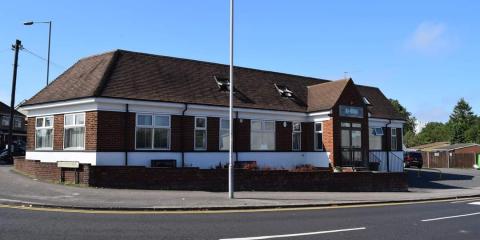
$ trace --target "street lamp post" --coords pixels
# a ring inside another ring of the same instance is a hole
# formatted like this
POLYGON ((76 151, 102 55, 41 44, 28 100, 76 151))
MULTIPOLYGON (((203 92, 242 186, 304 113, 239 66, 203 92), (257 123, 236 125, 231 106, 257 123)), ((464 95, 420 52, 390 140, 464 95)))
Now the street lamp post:
POLYGON ((228 187, 228 191, 229 191, 228 195, 230 199, 234 199, 234 171, 233 148, 233 94, 234 90, 233 61, 233 42, 234 30, 233 26, 234 14, 234 0, 230 0, 230 53, 229 51, 230 56, 229 77, 229 139, 229 165, 228 174, 229 172, 228 181, 229 179, 228 187))
POLYGON ((27 21, 29 22, 24 22, 24 25, 28 26, 36 23, 40 23, 49 24, 49 29, 48 44, 48 48, 47 65, 47 77, 46 81, 47 87, 49 83, 49 74, 50 62, 50 58, 51 40, 51 35, 52 21, 45 21, 41 22, 27 21))

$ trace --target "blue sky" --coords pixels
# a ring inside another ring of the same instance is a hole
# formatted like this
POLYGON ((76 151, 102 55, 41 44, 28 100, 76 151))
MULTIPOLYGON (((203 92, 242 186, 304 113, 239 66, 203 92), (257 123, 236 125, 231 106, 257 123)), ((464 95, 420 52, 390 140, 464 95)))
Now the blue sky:
MULTIPOLYGON (((476 113, 480 115, 480 85, 478 76, 480 45, 480 32, 478 28, 480 21, 480 3, 476 1, 381 1, 261 0, 236 0, 235 61, 237 65, 335 80, 342 78, 347 71, 357 84, 377 86, 389 97, 398 99, 421 121, 446 121, 457 100, 462 96, 470 103, 476 113)), ((51 80, 82 57, 119 48, 123 49, 224 63, 228 63, 228 0, 124 1, 58 1, 3 1, 0 13, 0 100, 9 103, 12 71, 13 53, 9 48, 16 38, 21 39, 25 48, 46 58, 48 25, 23 26, 22 22, 29 20, 53 20, 51 80)), ((32 96, 45 85, 46 62, 24 51, 20 54, 20 63, 17 90, 17 102, 32 96)))

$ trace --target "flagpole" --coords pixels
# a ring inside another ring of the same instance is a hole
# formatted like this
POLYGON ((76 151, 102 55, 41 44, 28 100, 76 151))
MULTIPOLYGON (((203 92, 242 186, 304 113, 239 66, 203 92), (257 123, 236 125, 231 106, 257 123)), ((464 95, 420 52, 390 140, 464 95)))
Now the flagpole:
POLYGON ((229 54, 230 54, 229 77, 229 163, 228 174, 229 174, 228 178, 229 184, 228 182, 229 191, 228 195, 230 199, 234 198, 234 170, 233 147, 233 93, 234 87, 233 64, 233 39, 234 33, 233 35, 234 30, 233 26, 234 22, 234 0, 230 0, 230 49, 229 54))

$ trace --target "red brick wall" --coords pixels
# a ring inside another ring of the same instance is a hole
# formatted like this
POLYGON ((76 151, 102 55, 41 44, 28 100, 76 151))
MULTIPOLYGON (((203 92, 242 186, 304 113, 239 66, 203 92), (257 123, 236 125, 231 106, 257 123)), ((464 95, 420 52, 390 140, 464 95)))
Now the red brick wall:
POLYGON ((54 115, 54 131, 53 150, 54 150, 58 151, 63 150, 64 127, 64 115, 62 114, 57 114, 59 115, 54 115))
POLYGON ((275 134, 276 134, 275 138, 276 144, 276 151, 292 151, 292 122, 286 122, 287 124, 285 128, 284 125, 284 121, 276 121, 276 129, 275 134))
MULTIPOLYGON (((106 111, 100 111, 96 113, 98 122, 90 122, 93 118, 94 112, 87 113, 87 128, 92 130, 96 129, 96 151, 124 151, 125 147, 125 124, 129 120, 125 118, 127 113, 106 111)), ((130 130, 134 125, 132 126, 128 126, 130 130)), ((90 135, 94 135, 94 133, 90 133, 90 135)))
POLYGON ((323 124, 323 137, 322 135, 323 141, 323 145, 326 152, 330 152, 329 160, 333 167, 334 165, 334 159, 335 154, 334 151, 335 147, 334 142, 334 132, 333 121, 331 118, 330 120, 324 121, 323 124))
POLYGON ((207 120, 207 150, 210 151, 219 151, 219 118, 215 117, 208 117, 207 120))
POLYGON ((28 119, 27 132, 27 140, 26 147, 27 151, 33 151, 35 148, 35 126, 36 124, 35 119, 37 118, 33 117, 29 117, 28 119))
POLYGON ((194 149, 194 117, 192 116, 184 116, 183 119, 183 134, 184 132, 183 139, 183 147, 184 151, 193 151, 194 149))
POLYGON ((301 124, 302 134, 301 138, 302 138, 301 142, 302 146, 302 151, 314 151, 314 123, 312 122, 304 122, 302 123, 301 124))
POLYGON ((454 150, 454 153, 480 153, 480 146, 475 146, 477 145, 469 147, 468 147, 454 150))
POLYGON ((22 158, 15 158, 14 162, 14 166, 15 170, 34 178, 45 181, 70 183, 89 184, 90 172, 90 165, 85 164, 81 164, 78 169, 74 169, 58 168, 56 163, 42 163, 37 160, 26 160, 22 158), (78 180, 76 176, 76 175, 78 175, 78 180))
POLYGON ((171 150, 174 151, 182 151, 182 141, 183 135, 182 116, 174 115, 172 116, 171 117, 171 150))
MULTIPOLYGON (((99 116, 98 118, 99 113, 95 111, 91 111, 93 112, 86 112, 85 115, 85 150, 90 151, 95 151, 97 148, 97 128, 99 121, 99 116)), ((103 131, 110 131, 107 126, 102 126, 103 128, 102 132, 103 131)), ((117 124, 122 120, 110 120, 110 123, 117 122, 116 124, 117 124)), ((114 142, 112 137, 109 141, 114 142)), ((102 121, 104 121, 103 118, 102 121)))
POLYGON ((242 152, 243 151, 250 151, 250 120, 248 119, 243 119, 241 122, 240 119, 235 119, 234 126, 234 139, 237 141, 234 141, 234 151, 242 152))

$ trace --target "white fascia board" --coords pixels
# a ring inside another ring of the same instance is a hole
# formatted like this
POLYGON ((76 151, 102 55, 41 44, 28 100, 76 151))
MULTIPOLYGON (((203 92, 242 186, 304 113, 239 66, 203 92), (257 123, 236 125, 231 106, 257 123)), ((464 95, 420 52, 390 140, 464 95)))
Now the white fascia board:
POLYGON ((331 113, 331 109, 330 111, 326 111, 320 112, 309 113, 307 118, 306 120, 310 122, 319 122, 326 121, 331 119, 330 115, 331 113))
POLYGON ((369 126, 372 127, 386 127, 403 128, 403 123, 404 125, 405 121, 399 120, 392 120, 376 118, 369 118, 369 126))

